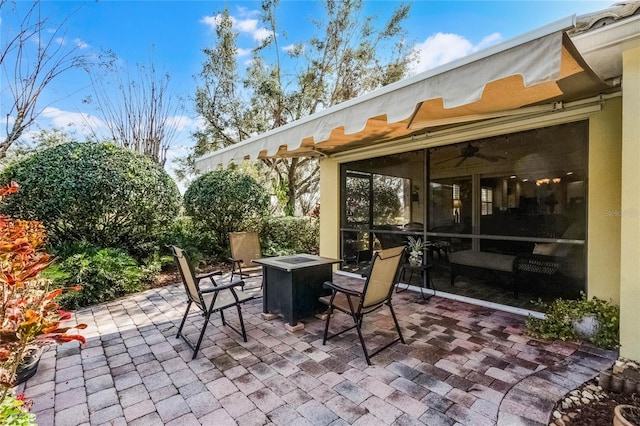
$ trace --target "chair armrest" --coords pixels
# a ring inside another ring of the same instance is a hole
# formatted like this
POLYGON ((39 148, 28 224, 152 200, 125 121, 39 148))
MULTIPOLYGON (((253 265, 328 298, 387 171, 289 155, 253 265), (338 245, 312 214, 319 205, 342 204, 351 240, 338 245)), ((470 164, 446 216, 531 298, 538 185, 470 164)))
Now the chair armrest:
POLYGON ((355 296, 361 296, 362 294, 363 293, 354 290, 343 287, 331 282, 327 281, 323 284, 323 288, 328 288, 333 290, 336 291, 355 296))
POLYGON ((196 276, 195 278, 198 280, 209 278, 214 275, 222 275, 222 272, 219 270, 215 270, 210 272, 197 275, 196 276))
POLYGON ((225 284, 213 287, 210 287, 206 289, 201 289, 201 293, 205 294, 206 293, 210 293, 232 288, 237 287, 244 287, 245 283, 243 280, 237 280, 232 282, 225 284))

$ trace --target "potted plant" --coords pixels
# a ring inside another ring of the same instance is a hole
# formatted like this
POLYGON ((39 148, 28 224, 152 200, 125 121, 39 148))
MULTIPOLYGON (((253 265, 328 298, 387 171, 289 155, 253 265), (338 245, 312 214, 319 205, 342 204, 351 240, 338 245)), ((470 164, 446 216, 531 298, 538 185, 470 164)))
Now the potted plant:
POLYGON ((607 301, 594 297, 589 300, 583 292, 580 299, 575 300, 559 298, 549 304, 539 301, 538 304, 545 313, 545 318, 537 318, 530 316, 526 319, 527 331, 532 335, 550 340, 558 339, 563 340, 587 340, 599 347, 609 349, 619 347, 619 307, 607 301))
POLYGON ((416 238, 409 236, 407 245, 409 252, 409 264, 413 266, 418 266, 422 265, 422 259, 423 251, 427 245, 427 241, 423 242, 420 238, 416 238))
POLYGON ((624 404, 619 404, 614 409, 614 413, 613 426, 640 426, 640 407, 632 405, 624 404))
MULTIPOLYGON (((84 329, 87 325, 63 326, 61 322, 71 320, 71 314, 60 310, 55 298, 62 293, 63 289, 50 290, 49 281, 41 278, 39 274, 52 263, 51 256, 44 251, 46 236, 44 228, 40 222, 20 220, 8 216, 0 215, 0 311, 0 405, 4 404, 6 398, 13 398, 10 390, 16 383, 18 375, 22 381, 35 374, 42 347, 52 343, 62 343, 73 341, 85 342, 84 337, 78 334, 66 334, 71 329, 84 329)), ((0 189, 0 202, 6 196, 19 190, 17 184, 13 183, 8 186, 0 189)), ((0 424, 6 424, 5 420, 0 412, 0 424)))
POLYGON ((33 346, 26 349, 16 370, 16 373, 14 381, 14 386, 24 383, 36 373, 42 353, 42 347, 33 346))

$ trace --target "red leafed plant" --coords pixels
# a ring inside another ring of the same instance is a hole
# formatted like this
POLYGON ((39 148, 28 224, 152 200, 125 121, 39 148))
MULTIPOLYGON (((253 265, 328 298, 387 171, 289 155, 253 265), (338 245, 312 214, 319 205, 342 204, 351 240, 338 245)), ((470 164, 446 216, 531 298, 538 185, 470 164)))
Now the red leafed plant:
MULTIPOLYGON (((71 314, 60 310, 55 298, 63 291, 62 289, 50 290, 48 280, 40 278, 40 273, 52 263, 51 256, 44 251, 46 236, 44 228, 40 222, 20 220, 8 216, 0 215, 0 321, 0 385, 3 389, 0 393, 0 404, 4 399, 8 390, 13 384, 16 372, 26 353, 31 349, 54 343, 63 343, 76 340, 85 343, 85 338, 78 334, 66 334, 71 329, 84 329, 87 325, 63 326, 62 322, 71 319, 71 314)), ((18 192, 18 184, 13 183, 0 189, 0 203, 6 195, 18 192)))

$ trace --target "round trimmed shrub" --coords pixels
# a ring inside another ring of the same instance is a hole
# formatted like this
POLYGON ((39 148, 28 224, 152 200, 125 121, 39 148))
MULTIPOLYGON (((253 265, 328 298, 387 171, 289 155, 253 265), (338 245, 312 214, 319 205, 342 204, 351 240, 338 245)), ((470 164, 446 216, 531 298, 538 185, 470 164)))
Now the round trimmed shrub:
POLYGON ((42 221, 46 227, 51 244, 55 246, 63 242, 85 241, 100 247, 120 247, 140 259, 157 250, 157 242, 162 230, 171 224, 180 207, 180 195, 176 184, 162 168, 145 156, 110 143, 88 143, 72 142, 56 146, 36 154, 5 169, 0 176, 0 182, 16 181, 21 187, 19 192, 2 206, 2 211, 20 218, 42 221))
POLYGON ((216 170, 203 175, 194 180, 185 193, 183 199, 186 214, 191 217, 196 228, 202 232, 210 233, 214 240, 219 252, 226 252, 228 245, 228 233, 231 232, 258 229, 264 218, 268 213, 269 197, 264 188, 251 177, 233 170, 216 170))

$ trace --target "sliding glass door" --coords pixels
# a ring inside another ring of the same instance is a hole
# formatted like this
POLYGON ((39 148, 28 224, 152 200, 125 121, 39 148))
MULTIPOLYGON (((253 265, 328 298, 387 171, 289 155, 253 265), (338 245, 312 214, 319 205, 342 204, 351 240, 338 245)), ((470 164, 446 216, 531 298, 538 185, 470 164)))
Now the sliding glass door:
POLYGON ((343 209, 341 225, 343 268, 350 271, 358 271, 367 266, 373 251, 405 244, 409 235, 422 237, 424 232, 424 169, 425 165, 423 151, 418 151, 360 161, 343 165, 342 174, 342 203, 343 209))
MULTIPOLYGON (((404 243, 409 235, 426 238, 442 252, 441 272, 446 275, 446 253, 465 250, 496 253, 526 259, 537 259, 541 265, 553 265, 551 273, 543 267, 520 271, 521 288, 530 289, 533 295, 559 292, 568 297, 578 297, 580 291, 585 290, 585 264, 588 121, 566 124, 444 146, 342 164, 342 254, 347 268, 355 269, 370 258, 371 251, 404 243)), ((492 282, 499 281, 488 269, 465 277, 467 283, 474 281, 492 282)))

